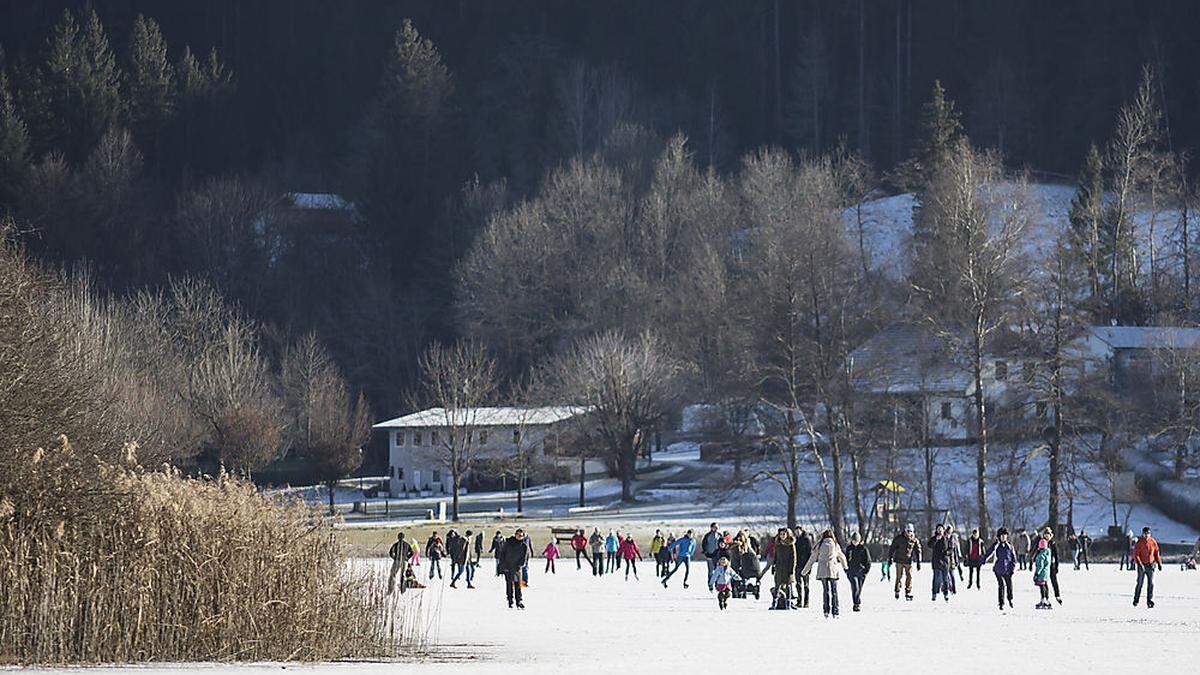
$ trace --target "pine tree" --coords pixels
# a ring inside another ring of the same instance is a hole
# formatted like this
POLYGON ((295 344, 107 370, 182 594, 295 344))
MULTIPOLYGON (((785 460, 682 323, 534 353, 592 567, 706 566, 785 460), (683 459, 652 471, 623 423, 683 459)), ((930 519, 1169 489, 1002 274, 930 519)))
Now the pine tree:
POLYGON ((947 97, 939 79, 934 81, 931 98, 924 106, 921 120, 922 138, 918 154, 919 165, 918 169, 920 182, 927 183, 947 162, 954 149, 956 141, 962 134, 960 115, 956 109, 954 101, 947 97))
MULTIPOLYGON (((458 183, 452 172, 452 133, 454 81, 434 43, 420 35, 409 19, 395 35, 379 91, 355 139, 351 169, 355 201, 361 205, 369 225, 389 251, 419 249, 430 244, 432 228, 445 197, 458 183)), ((409 279, 421 271, 410 264, 393 269, 394 280, 409 279)))
POLYGON ((168 59, 167 47, 158 25, 154 20, 138 15, 134 24, 129 47, 129 71, 127 80, 130 120, 138 145, 150 151, 152 162, 160 151, 162 130, 175 111, 175 93, 174 70, 168 59))
POLYGON ((1098 147, 1094 143, 1090 146, 1084 168, 1080 175, 1069 215, 1069 244, 1072 253, 1083 265, 1087 272, 1091 304, 1098 306, 1103 304, 1103 261, 1105 257, 1103 249, 1107 240, 1102 231, 1104 227, 1104 164, 1098 147))
POLYGON ((45 60, 33 77, 27 96, 30 102, 28 119, 37 122, 34 136, 41 150, 59 150, 72 160, 83 160, 106 132, 121 121, 123 110, 120 85, 121 76, 98 14, 88 9, 82 28, 74 16, 67 10, 49 39, 45 60))
POLYGON ((225 109, 224 103, 235 89, 234 75, 222 64, 215 48, 210 50, 207 60, 202 62, 189 47, 185 46, 176 69, 178 76, 173 149, 179 167, 188 170, 200 169, 202 174, 207 169, 215 169, 222 146, 214 141, 223 135, 220 121, 225 109))
POLYGON ((29 141, 27 127, 18 114, 3 65, 3 61, 0 57, 0 209, 11 206, 19 194, 28 166, 29 141))

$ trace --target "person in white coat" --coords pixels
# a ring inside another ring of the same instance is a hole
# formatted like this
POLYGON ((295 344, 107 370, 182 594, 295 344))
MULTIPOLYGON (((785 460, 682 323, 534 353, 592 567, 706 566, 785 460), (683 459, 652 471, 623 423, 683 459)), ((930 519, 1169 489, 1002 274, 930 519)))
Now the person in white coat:
POLYGON ((825 617, 837 617, 839 613, 837 591, 837 583, 841 576, 848 569, 848 563, 842 550, 836 541, 831 530, 825 530, 813 553, 803 571, 805 575, 809 574, 815 565, 816 571, 816 577, 822 582, 823 598, 823 608, 825 617))

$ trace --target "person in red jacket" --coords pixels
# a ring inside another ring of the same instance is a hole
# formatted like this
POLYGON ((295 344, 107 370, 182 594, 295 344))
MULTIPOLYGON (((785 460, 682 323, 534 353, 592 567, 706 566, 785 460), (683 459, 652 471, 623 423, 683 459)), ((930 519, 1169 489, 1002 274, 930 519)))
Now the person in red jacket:
POLYGON ((1144 582, 1146 586, 1146 608, 1154 608, 1153 595, 1154 587, 1153 578, 1155 570, 1162 571, 1162 561, 1158 544, 1151 535, 1150 527, 1143 527, 1142 535, 1134 546, 1133 559, 1137 573, 1137 579, 1133 601, 1134 607, 1138 605, 1144 582))
POLYGON ((590 567, 592 563, 588 555, 587 550, 588 540, 581 528, 571 539, 571 544, 574 551, 577 564, 577 570, 581 569, 580 557, 589 562, 590 567))
POLYGON ((631 536, 627 535, 618 548, 618 555, 625 560, 625 580, 627 581, 631 568, 636 581, 638 578, 636 562, 643 559, 641 552, 631 536))

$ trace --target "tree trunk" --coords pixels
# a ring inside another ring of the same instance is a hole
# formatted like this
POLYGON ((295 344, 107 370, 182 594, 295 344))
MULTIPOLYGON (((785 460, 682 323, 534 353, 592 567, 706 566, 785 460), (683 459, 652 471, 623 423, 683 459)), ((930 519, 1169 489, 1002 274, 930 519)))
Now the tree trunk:
POLYGON ((787 506, 786 519, 787 525, 790 529, 794 529, 797 525, 797 511, 798 489, 798 482, 793 482, 792 487, 787 490, 787 506))
POLYGON ((518 513, 523 513, 523 488, 525 480, 525 475, 523 467, 517 479, 517 496, 516 509, 518 513))
POLYGON ((580 461, 579 497, 579 507, 582 508, 585 506, 585 483, 586 461, 586 457, 581 456, 580 461))
POLYGON ((334 490, 336 486, 336 481, 327 481, 329 501, 329 513, 331 516, 336 515, 334 490))
POLYGON ((459 484, 460 478, 459 473, 457 470, 453 472, 452 479, 452 519, 455 523, 459 521, 459 484))
POLYGON ((857 522, 857 529, 862 536, 864 541, 868 541, 871 534, 866 514, 863 508, 861 489, 861 463, 859 457, 858 452, 850 451, 852 478, 852 496, 857 522))
POLYGON ((988 446, 985 397, 984 396, 982 378, 983 359, 982 354, 982 334, 976 333, 973 369, 975 390, 974 401, 978 449, 977 454, 977 493, 979 525, 981 536, 987 537, 990 529, 990 519, 988 509, 986 486, 986 478, 988 446))
POLYGON ((631 441, 625 440, 620 451, 621 461, 618 462, 621 481, 621 490, 622 494, 621 498, 623 502, 630 502, 634 501, 632 489, 636 463, 636 451, 631 441))

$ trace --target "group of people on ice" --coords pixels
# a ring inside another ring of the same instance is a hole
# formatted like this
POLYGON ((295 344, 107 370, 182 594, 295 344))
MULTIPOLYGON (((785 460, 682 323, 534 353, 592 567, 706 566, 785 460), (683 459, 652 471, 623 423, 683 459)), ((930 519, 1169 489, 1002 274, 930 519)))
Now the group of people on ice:
MULTIPOLYGON (((730 599, 760 595, 762 578, 771 574, 771 609, 798 609, 810 606, 810 577, 821 583, 822 608, 826 618, 839 616, 839 582, 844 576, 849 583, 853 612, 861 611, 863 587, 873 562, 871 552, 858 533, 852 533, 844 550, 831 530, 810 534, 802 527, 780 527, 774 535, 760 539, 743 530, 733 535, 713 523, 701 538, 691 528, 678 537, 657 529, 647 549, 655 564, 655 575, 665 588, 682 568, 682 587, 688 588, 692 560, 698 551, 705 561, 708 590, 716 595, 719 608, 725 610, 730 599)), ((1052 527, 1030 533, 1020 528, 1014 540, 1003 526, 991 542, 985 542, 976 528, 963 543, 953 526, 938 524, 924 546, 910 523, 894 535, 881 562, 881 580, 892 580, 895 599, 913 600, 914 567, 919 572, 927 550, 932 571, 931 600, 950 601, 967 567, 967 588, 981 589, 980 571, 989 564, 996 581, 998 609, 1013 608, 1013 577, 1019 571, 1028 571, 1039 592, 1038 609, 1052 609, 1051 594, 1059 604, 1063 602, 1058 579, 1059 552, 1052 527)), ((393 562, 388 587, 391 594, 399 576, 402 590, 422 587, 414 572, 422 552, 429 561, 428 578, 442 577, 441 559, 449 558, 452 589, 464 575, 468 588, 475 588, 472 580, 483 556, 483 533, 467 530, 462 536, 451 528, 444 539, 434 531, 422 548, 400 534, 388 553, 393 562)), ((594 577, 621 572, 638 580, 637 563, 645 559, 632 534, 611 529, 605 537, 596 527, 590 535, 580 528, 569 541, 579 571, 585 561, 594 577)), ((506 538, 497 530, 488 551, 494 556, 497 576, 504 576, 508 606, 524 609, 522 589, 529 585, 529 563, 534 554, 533 541, 522 527, 506 538)), ((1163 567, 1160 550, 1148 527, 1132 541, 1120 564, 1138 571, 1133 603, 1137 607, 1145 589, 1146 607, 1153 608, 1154 574, 1163 567)), ((1072 534, 1072 560, 1086 569, 1089 540, 1083 532, 1072 534)), ((553 539, 542 550, 546 574, 554 574, 562 551, 553 539)))

